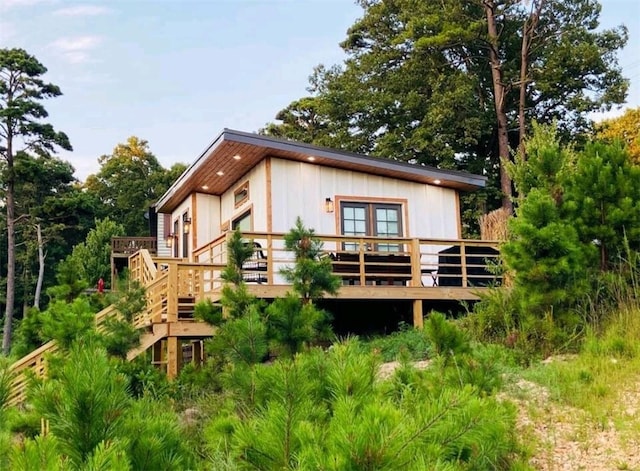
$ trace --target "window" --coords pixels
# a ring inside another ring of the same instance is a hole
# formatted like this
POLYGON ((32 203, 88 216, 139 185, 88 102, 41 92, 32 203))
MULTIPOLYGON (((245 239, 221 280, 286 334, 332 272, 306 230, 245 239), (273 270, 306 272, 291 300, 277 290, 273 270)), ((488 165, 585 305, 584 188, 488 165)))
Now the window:
MULTIPOLYGON (((354 236, 400 237, 403 233, 402 229, 401 204, 371 203, 347 202, 341 202, 341 227, 343 235, 354 236)), ((401 244, 395 244, 383 243, 381 244, 376 244, 375 251, 400 251, 401 244)), ((358 250, 358 243, 344 243, 344 250, 358 250)))
POLYGON ((252 231, 251 211, 247 211, 232 221, 232 229, 234 232, 237 228, 242 232, 252 231))
POLYGON ((234 191, 234 207, 237 208, 249 200, 249 182, 247 181, 234 191))

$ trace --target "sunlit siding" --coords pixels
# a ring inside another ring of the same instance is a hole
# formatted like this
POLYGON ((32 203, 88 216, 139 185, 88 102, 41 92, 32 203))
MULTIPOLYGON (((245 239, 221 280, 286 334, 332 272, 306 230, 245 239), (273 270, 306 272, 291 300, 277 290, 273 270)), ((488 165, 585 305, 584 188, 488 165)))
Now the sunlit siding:
POLYGON ((196 203, 197 207, 195 212, 196 222, 195 226, 196 248, 203 246, 220 235, 220 198, 217 196, 208 195, 200 193, 196 195, 196 203))
POLYGON ((171 248, 167 246, 166 242, 165 223, 165 218, 170 218, 170 215, 161 213, 157 214, 157 255, 160 257, 167 257, 171 256, 171 248))
POLYGON ((229 190, 222 195, 221 202, 221 213, 220 224, 231 224, 233 220, 250 210, 252 215, 253 223, 253 230, 258 231, 266 231, 267 227, 266 176, 266 165, 264 160, 263 160, 234 184, 229 190), (234 192, 247 181, 249 182, 249 197, 247 201, 237 207, 234 202, 234 192))
POLYGON ((286 232, 294 223, 297 216, 301 216, 306 226, 314 228, 318 234, 339 234, 339 208, 337 203, 333 214, 324 211, 325 198, 330 198, 335 202, 338 195, 355 201, 360 197, 385 200, 385 198, 406 200, 406 221, 404 221, 404 236, 411 237, 457 238, 459 223, 456 191, 451 189, 321 166, 279 159, 272 159, 272 170, 273 232, 286 232))

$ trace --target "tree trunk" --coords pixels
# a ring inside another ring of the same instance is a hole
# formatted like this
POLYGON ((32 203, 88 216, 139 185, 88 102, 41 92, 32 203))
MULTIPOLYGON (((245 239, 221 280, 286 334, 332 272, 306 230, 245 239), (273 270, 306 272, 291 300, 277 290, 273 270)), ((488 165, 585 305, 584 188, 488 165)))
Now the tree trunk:
POLYGON ((15 210, 14 191, 15 179, 12 143, 12 136, 9 129, 7 140, 7 169, 6 192, 7 235, 7 270, 6 301, 3 336, 2 350, 5 355, 9 354, 11 348, 12 326, 14 314, 15 292, 15 210))
POLYGON ((511 179, 507 172, 506 164, 510 161, 510 151, 508 137, 508 122, 505 107, 505 102, 506 88, 503 82, 502 64, 498 52, 498 36, 495 15, 496 3, 492 0, 485 0, 483 3, 487 20, 488 34, 490 43, 489 50, 489 55, 494 93, 494 102, 498 129, 497 127, 498 148, 500 163, 500 180, 502 195, 502 206, 509 214, 513 214, 512 191, 512 184, 511 179))
POLYGON ((37 233, 38 253, 39 268, 37 282, 34 297, 34 307, 39 308, 40 298, 44 275, 45 267, 45 260, 41 227, 39 223, 35 225, 37 233))
POLYGON ((525 159, 526 153, 524 147, 524 140, 526 133, 526 121, 525 117, 527 88, 529 81, 528 69, 529 67, 529 54, 534 34, 538 24, 544 0, 534 0, 531 14, 525 21, 523 27, 521 51, 521 58, 519 82, 519 101, 518 112, 519 134, 519 151, 525 159))

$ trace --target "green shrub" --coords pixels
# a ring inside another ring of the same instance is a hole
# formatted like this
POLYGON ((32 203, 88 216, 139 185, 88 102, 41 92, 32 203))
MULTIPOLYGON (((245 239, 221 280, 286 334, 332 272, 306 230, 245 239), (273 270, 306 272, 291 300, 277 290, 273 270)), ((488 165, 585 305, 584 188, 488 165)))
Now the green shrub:
POLYGON ((434 311, 428 316, 424 325, 425 334, 432 346, 434 353, 438 355, 458 355, 468 352, 470 347, 469 342, 464 332, 453 323, 447 320, 444 314, 434 311))
POLYGON ((131 361, 119 362, 116 364, 119 372, 126 376, 127 384, 127 390, 133 398, 141 398, 147 396, 157 399, 162 399, 171 395, 173 391, 173 387, 164 373, 150 363, 150 358, 144 355, 138 357, 131 361))
POLYGON ((401 323, 399 330, 388 335, 373 338, 365 341, 363 345, 378 354, 383 362, 389 362, 399 360, 402 355, 407 355, 409 359, 415 361, 427 359, 431 353, 431 345, 423 330, 413 328, 410 324, 401 323))

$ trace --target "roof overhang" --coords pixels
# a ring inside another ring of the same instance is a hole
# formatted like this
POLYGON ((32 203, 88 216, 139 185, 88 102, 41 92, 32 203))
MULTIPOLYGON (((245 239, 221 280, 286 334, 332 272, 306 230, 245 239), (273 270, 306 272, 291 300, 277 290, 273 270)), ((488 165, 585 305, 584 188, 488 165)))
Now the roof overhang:
POLYGON ((445 170, 378 157, 374 157, 339 151, 298 142, 283 140, 256 134, 224 129, 196 160, 172 185, 156 204, 156 211, 164 213, 172 212, 189 194, 196 192, 214 195, 222 195, 249 171, 267 156, 285 159, 409 181, 434 185, 466 191, 471 191, 485 186, 487 178, 464 172, 445 170))

